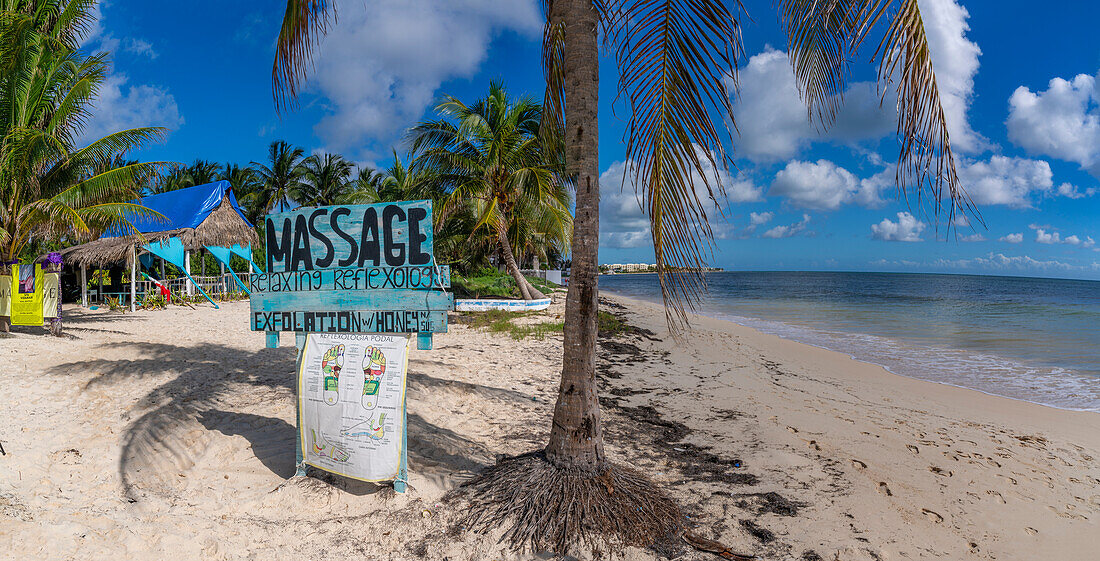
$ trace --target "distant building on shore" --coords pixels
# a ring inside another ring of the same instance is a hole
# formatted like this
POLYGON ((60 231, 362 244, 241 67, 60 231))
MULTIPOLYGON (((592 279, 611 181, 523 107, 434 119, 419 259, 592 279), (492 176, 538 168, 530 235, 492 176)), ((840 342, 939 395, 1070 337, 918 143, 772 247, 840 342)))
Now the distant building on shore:
MULTIPOLYGON (((657 264, 635 263, 617 264, 604 264, 599 266, 600 273, 609 274, 636 273, 653 273, 657 272, 657 264)), ((714 272, 723 271, 723 268, 708 267, 698 269, 707 272, 714 272)))

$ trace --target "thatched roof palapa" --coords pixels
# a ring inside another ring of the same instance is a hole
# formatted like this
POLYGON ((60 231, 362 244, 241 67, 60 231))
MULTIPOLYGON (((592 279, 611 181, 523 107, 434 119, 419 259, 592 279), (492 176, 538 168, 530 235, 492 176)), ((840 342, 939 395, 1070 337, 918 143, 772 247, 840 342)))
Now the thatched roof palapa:
MULTIPOLYGON (((227 182, 219 182, 188 189, 200 189, 198 195, 218 189, 222 190, 220 202, 194 227, 173 228, 157 231, 146 231, 131 235, 113 236, 106 235, 90 242, 58 251, 63 256, 65 263, 96 268, 121 263, 131 267, 134 247, 175 237, 179 237, 186 249, 196 251, 205 246, 229 247, 236 244, 245 245, 258 243, 258 238, 252 227, 241 214, 227 182)), ((155 204, 146 204, 156 196, 144 199, 138 203, 166 215, 170 214, 157 208, 155 204)), ((163 220, 157 222, 146 221, 134 223, 138 229, 151 229, 150 224, 156 223, 165 224, 163 220)))

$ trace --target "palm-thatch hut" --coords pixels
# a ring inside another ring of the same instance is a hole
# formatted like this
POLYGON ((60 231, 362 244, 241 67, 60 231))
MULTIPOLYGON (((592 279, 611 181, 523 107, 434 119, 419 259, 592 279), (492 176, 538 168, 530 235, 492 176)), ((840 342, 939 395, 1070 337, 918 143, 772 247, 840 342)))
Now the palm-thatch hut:
POLYGON ((125 233, 120 229, 109 230, 96 240, 60 251, 66 263, 81 268, 82 305, 87 305, 86 269, 122 265, 130 269, 130 307, 134 310, 137 294, 137 272, 141 266, 140 255, 151 254, 180 268, 188 278, 185 290, 190 294, 195 288, 190 269, 190 257, 192 252, 208 249, 226 268, 230 255, 236 254, 247 260, 251 270, 251 244, 258 241, 253 227, 241 210, 229 182, 225 180, 144 197, 134 202, 156 212, 161 216, 138 216, 130 219, 137 233, 125 233))

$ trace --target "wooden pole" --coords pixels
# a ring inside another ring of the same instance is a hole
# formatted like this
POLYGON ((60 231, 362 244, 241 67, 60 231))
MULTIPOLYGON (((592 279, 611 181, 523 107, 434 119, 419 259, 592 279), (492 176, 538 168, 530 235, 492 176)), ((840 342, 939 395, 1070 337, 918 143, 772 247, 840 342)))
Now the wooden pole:
POLYGON ((297 350, 297 357, 295 373, 296 433, 296 449, 295 460, 296 470, 295 477, 307 475, 306 465, 305 465, 302 451, 303 449, 301 435, 301 414, 300 400, 301 382, 299 378, 301 374, 301 369, 306 341, 307 333, 296 333, 295 339, 297 350))
POLYGON ((105 304, 105 301, 103 293, 103 283, 104 271, 101 269, 96 269, 99 271, 98 280, 98 292, 97 294, 100 305, 105 304))
POLYGON ((194 287, 190 277, 191 269, 191 255, 189 250, 185 250, 185 271, 187 274, 186 292, 188 296, 193 296, 194 292, 194 287))
POLYGON ((224 295, 228 293, 228 285, 226 276, 225 267, 224 263, 219 262, 221 275, 221 289, 224 295))
POLYGON ((81 263, 81 303, 82 307, 87 308, 88 306, 87 283, 86 274, 86 265, 81 263))
POLYGON ((132 261, 130 271, 130 312, 136 312, 136 277, 139 264, 136 244, 132 248, 132 261))

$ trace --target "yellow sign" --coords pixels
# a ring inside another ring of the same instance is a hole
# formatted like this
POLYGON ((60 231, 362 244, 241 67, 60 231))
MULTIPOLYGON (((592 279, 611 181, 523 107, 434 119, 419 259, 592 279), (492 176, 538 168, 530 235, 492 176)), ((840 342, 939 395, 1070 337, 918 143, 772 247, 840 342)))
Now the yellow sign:
POLYGON ((11 276, 0 276, 0 317, 7 317, 11 315, 11 296, 13 285, 11 276))
POLYGON ((11 321, 12 325, 33 326, 42 326, 44 321, 43 312, 43 292, 44 276, 41 272, 41 265, 35 265, 35 272, 33 284, 33 292, 21 293, 19 284, 19 265, 13 265, 12 269, 11 300, 11 321))

